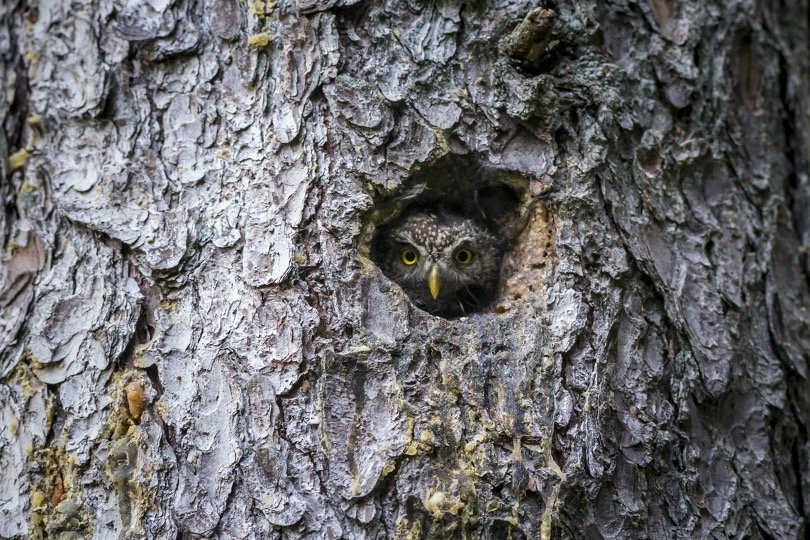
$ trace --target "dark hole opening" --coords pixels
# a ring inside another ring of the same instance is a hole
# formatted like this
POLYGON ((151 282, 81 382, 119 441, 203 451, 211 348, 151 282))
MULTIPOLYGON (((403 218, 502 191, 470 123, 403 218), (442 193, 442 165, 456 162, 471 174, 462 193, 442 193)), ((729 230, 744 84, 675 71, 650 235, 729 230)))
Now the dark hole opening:
POLYGON ((399 285, 418 308, 441 317, 454 318, 488 309, 497 296, 502 282, 501 264, 504 255, 526 222, 528 180, 522 175, 483 164, 478 158, 467 155, 449 155, 415 172, 397 193, 377 204, 370 218, 372 227, 369 244, 371 257, 387 277, 399 285))

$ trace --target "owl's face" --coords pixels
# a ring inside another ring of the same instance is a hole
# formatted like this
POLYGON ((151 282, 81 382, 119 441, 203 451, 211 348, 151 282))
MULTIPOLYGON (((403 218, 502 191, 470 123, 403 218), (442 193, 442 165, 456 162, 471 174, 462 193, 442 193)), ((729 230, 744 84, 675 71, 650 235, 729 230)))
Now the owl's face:
POLYGON ((388 229, 383 239, 385 252, 382 266, 386 275, 401 286, 415 304, 429 312, 447 315, 463 314, 490 301, 497 289, 502 250, 495 235, 474 221, 454 214, 418 212, 406 216, 388 229))

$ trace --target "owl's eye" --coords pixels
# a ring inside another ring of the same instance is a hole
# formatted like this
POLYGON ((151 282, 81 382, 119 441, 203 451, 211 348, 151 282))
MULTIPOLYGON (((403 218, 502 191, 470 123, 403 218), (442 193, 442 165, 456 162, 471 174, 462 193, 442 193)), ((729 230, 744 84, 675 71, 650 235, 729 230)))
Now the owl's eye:
POLYGON ((468 265, 472 262, 473 258, 473 254, 471 250, 467 249, 463 249, 456 251, 454 257, 457 262, 462 265, 468 265))
POLYGON ((406 265, 412 265, 416 263, 418 259, 418 254, 414 249, 410 248, 406 248, 401 251, 401 258, 402 262, 406 265))

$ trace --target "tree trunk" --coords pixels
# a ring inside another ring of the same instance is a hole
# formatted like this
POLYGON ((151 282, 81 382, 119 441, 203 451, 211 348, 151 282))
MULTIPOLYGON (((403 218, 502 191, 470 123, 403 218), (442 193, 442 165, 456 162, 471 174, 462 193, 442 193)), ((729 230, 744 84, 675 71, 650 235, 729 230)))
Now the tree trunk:
POLYGON ((753 2, 559 0, 539 8, 531 2, 359 2, 355 0, 108 0, 81 2, 6 0, 0 8, 3 128, 0 132, 2 268, 0 274, 0 535, 4 538, 810 538, 810 390, 810 46, 808 0, 753 2), (510 241, 495 304, 449 320, 420 311, 375 265, 374 235, 412 204, 470 201, 490 205, 492 185, 506 187, 513 202, 499 210, 510 241))

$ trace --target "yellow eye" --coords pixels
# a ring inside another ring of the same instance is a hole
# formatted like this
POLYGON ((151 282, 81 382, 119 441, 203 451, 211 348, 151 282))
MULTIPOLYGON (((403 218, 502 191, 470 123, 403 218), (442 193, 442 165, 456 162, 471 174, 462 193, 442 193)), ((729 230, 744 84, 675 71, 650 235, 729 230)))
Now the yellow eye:
POLYGON ((454 257, 457 262, 462 265, 469 265, 473 260, 473 254, 471 250, 465 249, 461 249, 455 253, 454 257))
POLYGON ((414 264, 418 261, 418 256, 417 252, 413 249, 409 248, 406 248, 401 251, 401 259, 404 264, 409 266, 414 264))

